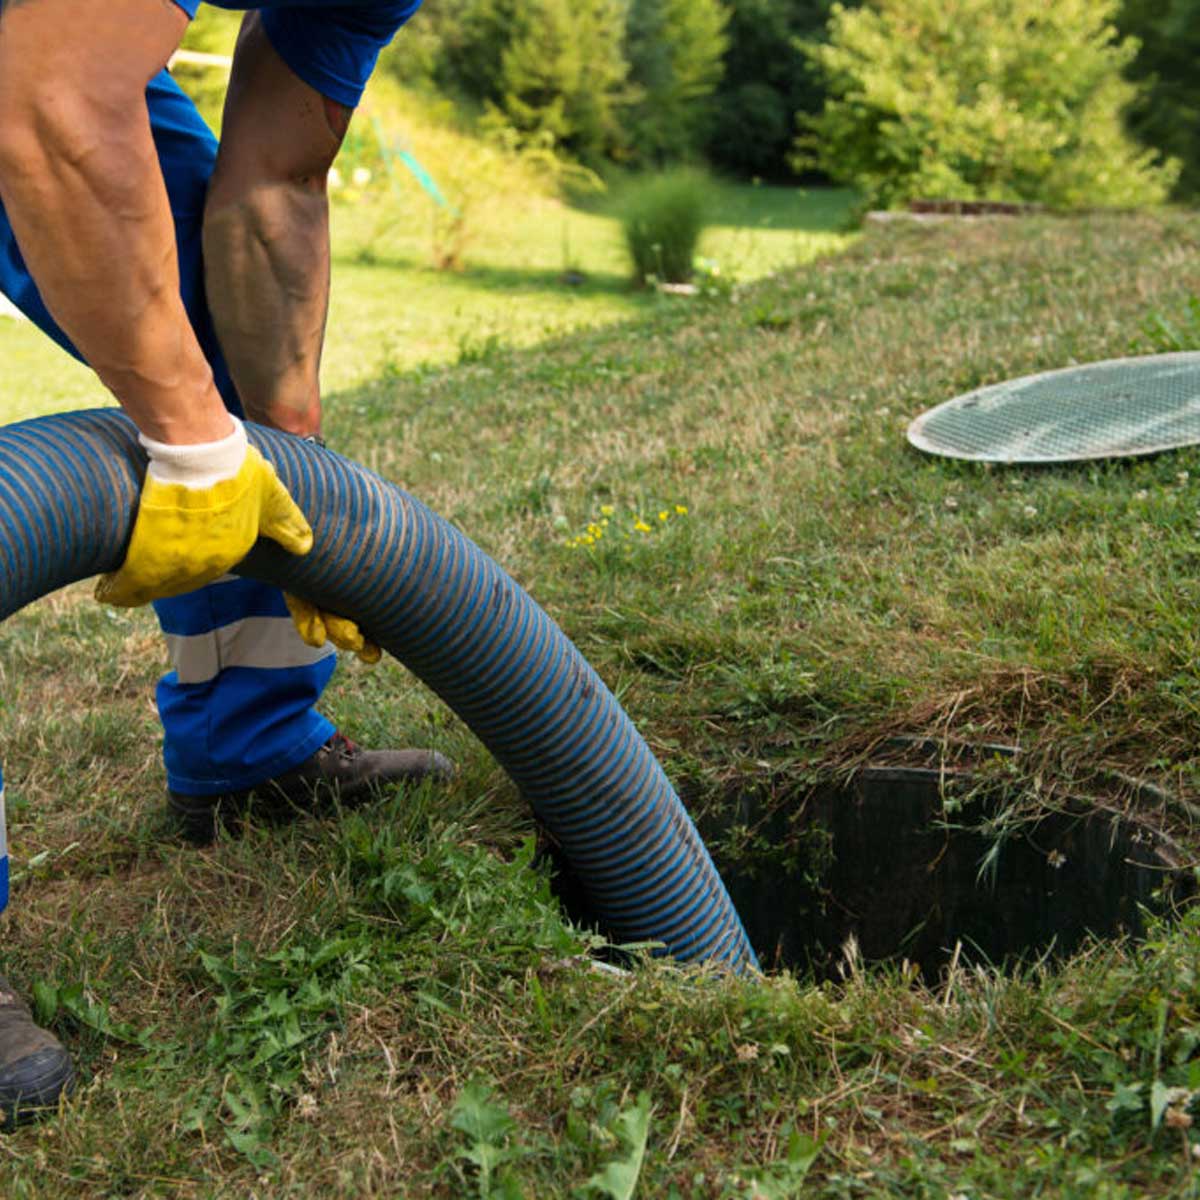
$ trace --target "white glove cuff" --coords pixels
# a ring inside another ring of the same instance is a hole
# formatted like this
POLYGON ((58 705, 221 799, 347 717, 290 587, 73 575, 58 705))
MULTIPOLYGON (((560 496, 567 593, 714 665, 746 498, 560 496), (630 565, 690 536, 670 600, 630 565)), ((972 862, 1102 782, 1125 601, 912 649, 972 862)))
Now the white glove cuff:
POLYGON ((246 457, 248 442, 243 423, 231 414, 235 430, 225 438, 214 442, 178 445, 159 442, 139 433, 139 441, 151 459, 147 473, 160 483, 178 484, 195 489, 208 488, 219 482, 236 476, 246 457))

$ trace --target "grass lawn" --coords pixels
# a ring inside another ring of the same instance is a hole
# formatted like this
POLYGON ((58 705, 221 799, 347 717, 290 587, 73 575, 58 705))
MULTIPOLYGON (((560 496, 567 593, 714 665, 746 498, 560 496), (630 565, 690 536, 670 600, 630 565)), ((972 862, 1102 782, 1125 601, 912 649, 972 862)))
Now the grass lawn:
MULTIPOLYGON (((630 286, 619 227, 603 199, 581 210, 541 194, 479 196, 471 213, 462 271, 435 270, 432 265, 432 204, 409 179, 402 189, 344 199, 337 193, 332 207, 335 264, 322 382, 327 396, 397 371, 473 358, 507 346, 528 346, 575 329, 619 322, 653 309, 661 298, 630 286), (583 278, 564 283, 568 267, 583 278)), ((839 231, 853 200, 846 191, 724 185, 714 188, 713 222, 700 248, 733 280, 749 281, 848 245, 852 238, 839 231)), ((59 351, 27 323, 0 317, 0 356, 9 367, 0 381, 0 422, 106 402, 91 373, 59 351)))
MULTIPOLYGON (((197 854, 165 829, 152 688, 163 658, 151 616, 100 609, 81 584, 29 607, 0 627, 0 719, 16 885, 3 927, 5 967, 78 1054, 84 1085, 60 1119, 0 1139, 0 1193, 6 1196, 971 1197, 1119 1198, 1196 1196, 1200 935, 1194 914, 1138 943, 1091 942, 1067 959, 1004 972, 961 958, 936 977, 850 953, 829 979, 778 969, 761 979, 724 979, 650 960, 616 975, 589 968, 589 936, 567 925, 528 858, 531 823, 509 783, 468 731, 397 663, 345 666, 327 696, 332 717, 363 742, 436 742, 464 768, 448 793, 388 796, 361 813, 260 831, 197 854)), ((1195 861, 1200 678, 1195 671, 1200 451, 1052 469, 988 469, 923 458, 904 443, 906 422, 927 406, 987 381, 1127 353, 1151 314, 1182 315, 1200 277, 1195 214, 1166 213, 873 227, 849 248, 742 288, 733 301, 677 301, 606 290, 600 233, 585 267, 599 293, 585 320, 554 309, 547 338, 472 316, 420 367, 399 356, 415 330, 360 316, 361 342, 332 351, 328 434, 335 445, 420 496, 495 555, 558 620, 610 684, 701 815, 751 792, 785 820, 801 814, 812 782, 848 776, 907 736, 931 742, 938 762, 962 745, 1019 743, 1023 757, 985 768, 1002 777, 1008 811, 1028 823, 1074 798, 1091 811, 1126 812, 1173 836, 1184 864, 1195 861)), ((397 247, 362 264, 350 229, 337 268, 346 279, 378 279, 359 312, 384 313, 385 279, 426 277, 397 247)), ((561 266, 550 252, 519 266, 535 300, 561 266)), ((763 830, 734 828, 715 850, 732 862, 763 830)), ((511 307, 511 297, 465 273, 452 287, 511 307)), ((1001 858, 1015 830, 994 816, 984 832, 1001 858)), ((951 795, 936 817, 943 827, 967 819, 951 795)))

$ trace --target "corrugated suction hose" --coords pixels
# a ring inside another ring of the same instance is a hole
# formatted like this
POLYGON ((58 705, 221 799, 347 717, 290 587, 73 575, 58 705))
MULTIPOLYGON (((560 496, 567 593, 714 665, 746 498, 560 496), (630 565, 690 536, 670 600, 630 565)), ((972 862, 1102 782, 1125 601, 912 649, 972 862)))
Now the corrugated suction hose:
MULTIPOLYGON (((744 930, 700 836, 655 758, 608 688, 544 611, 486 554, 423 504, 354 463, 292 436, 248 425, 251 440, 271 463, 314 527, 315 549, 299 559, 262 540, 237 570, 348 616, 425 682, 463 719, 507 771, 565 854, 610 937, 622 941, 658 941, 680 961, 710 960, 740 971, 757 965, 744 930)), ((145 465, 133 425, 115 409, 48 417, 0 428, 0 620, 55 588, 120 566, 129 537, 145 465)))

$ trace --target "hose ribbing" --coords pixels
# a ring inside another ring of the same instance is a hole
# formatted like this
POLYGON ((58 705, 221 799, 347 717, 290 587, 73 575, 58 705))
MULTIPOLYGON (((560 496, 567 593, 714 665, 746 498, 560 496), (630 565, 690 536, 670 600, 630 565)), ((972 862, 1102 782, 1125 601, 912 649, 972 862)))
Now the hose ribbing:
MULTIPOLYGON (((623 941, 659 941, 679 960, 714 960, 740 971, 755 965, 754 953, 702 841, 660 766, 608 688, 545 612, 492 559, 425 505, 351 461, 291 436, 248 424, 250 439, 273 465, 314 528, 314 550, 300 559, 263 540, 237 570, 355 619, 365 632, 421 678, 460 716, 499 761, 561 847, 611 937, 623 941)), ((121 565, 129 538, 146 463, 131 422, 113 409, 42 418, 0 429, 0 620, 52 590, 121 565)))

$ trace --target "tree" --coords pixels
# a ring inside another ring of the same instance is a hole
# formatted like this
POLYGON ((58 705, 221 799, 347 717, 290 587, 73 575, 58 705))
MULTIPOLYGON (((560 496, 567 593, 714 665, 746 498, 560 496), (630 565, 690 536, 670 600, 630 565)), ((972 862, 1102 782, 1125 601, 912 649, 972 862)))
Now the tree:
POLYGON ((519 21, 501 55, 499 76, 496 82, 500 108, 516 129, 527 134, 550 133, 556 143, 565 141, 571 132, 566 110, 570 98, 578 93, 582 66, 579 44, 574 36, 574 10, 570 0, 528 0, 519 13, 519 21))
POLYGON ((572 148, 584 162, 595 165, 621 141, 621 107, 627 98, 627 79, 629 68, 623 52, 627 0, 575 0, 576 34, 580 46, 581 70, 578 90, 569 100, 568 113, 572 128, 572 148))
POLYGON ((509 43, 514 22, 519 16, 521 0, 442 0, 419 11, 411 24, 421 23, 431 30, 438 44, 432 75, 435 85, 452 96, 461 96, 480 103, 497 97, 502 56, 509 43))
MULTIPOLYGON (((547 139, 592 162, 609 150, 618 137, 617 106, 622 98, 626 71, 621 42, 625 23, 625 0, 442 0, 417 16, 426 27, 426 38, 435 45, 429 74, 439 90, 485 109, 530 142, 544 144, 547 139)), ((409 70, 397 62, 392 71, 404 78, 409 70)))
POLYGON ((496 104, 513 128, 532 137, 547 134, 585 161, 596 162, 618 135, 614 109, 628 69, 620 52, 623 15, 621 0, 526 0, 501 55, 496 104))
POLYGON ((869 204, 891 207, 917 197, 1038 202, 1056 207, 1156 204, 1166 197, 1178 173, 1178 162, 1159 162, 1156 152, 1139 147, 1126 132, 1121 115, 1139 93, 1121 74, 1137 53, 1136 42, 1119 39, 1113 26, 1118 0, 882 0, 853 11, 834 5, 828 43, 808 48, 830 91, 821 114, 802 118, 797 165, 815 165, 863 190, 869 204))
POLYGON ((1126 0, 1118 24, 1122 33, 1138 39, 1140 50, 1125 72, 1129 78, 1144 85, 1129 109, 1129 127, 1142 142, 1182 161, 1182 171, 1174 194, 1182 200, 1200 195, 1200 141, 1196 138, 1200 123, 1200 17, 1200 0, 1126 0))
POLYGON ((791 174, 788 158, 793 137, 796 112, 819 113, 824 100, 824 85, 800 43, 823 37, 833 0, 729 0, 728 47, 724 58, 724 76, 713 98, 713 123, 707 150, 713 164, 741 175, 780 178, 791 174))
POLYGON ((709 99, 722 77, 722 61, 728 42, 725 30, 729 14, 718 0, 630 0, 625 36, 625 52, 634 99, 626 111, 627 143, 626 156, 634 162, 658 165, 694 156, 706 142, 711 118, 709 99))

